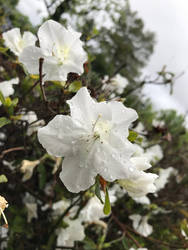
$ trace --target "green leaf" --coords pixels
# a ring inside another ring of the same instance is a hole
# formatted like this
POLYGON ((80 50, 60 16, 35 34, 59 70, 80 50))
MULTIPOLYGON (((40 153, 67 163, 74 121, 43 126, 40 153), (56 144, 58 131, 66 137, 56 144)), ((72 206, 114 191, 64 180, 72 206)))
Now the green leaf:
POLYGON ((18 98, 14 98, 12 101, 12 105, 15 107, 18 103, 19 99, 18 98))
POLYGON ((134 142, 137 138, 138 134, 134 131, 130 130, 129 133, 128 139, 130 142, 134 142))
POLYGON ((5 54, 8 49, 9 48, 0 47, 0 53, 5 54))
POLYGON ((109 215, 111 211, 111 206, 109 198, 108 190, 106 186, 105 202, 104 206, 103 211, 105 215, 109 215))
POLYGON ((104 203, 102 199, 100 191, 100 187, 99 176, 96 177, 95 190, 95 194, 98 198, 103 205, 104 203))
POLYGON ((11 101, 10 97, 6 97, 5 100, 5 106, 10 107, 12 104, 12 99, 11 101))
POLYGON ((5 104, 5 99, 2 92, 0 90, 0 101, 1 101, 4 106, 5 104))
POLYGON ((69 85, 68 90, 71 92, 77 92, 82 86, 82 82, 80 81, 75 81, 73 82, 69 85))
POLYGON ((10 123, 11 123, 11 121, 5 117, 1 117, 0 120, 0 128, 10 123))
POLYGON ((0 183, 4 183, 9 181, 8 180, 6 176, 4 175, 0 175, 0 183))

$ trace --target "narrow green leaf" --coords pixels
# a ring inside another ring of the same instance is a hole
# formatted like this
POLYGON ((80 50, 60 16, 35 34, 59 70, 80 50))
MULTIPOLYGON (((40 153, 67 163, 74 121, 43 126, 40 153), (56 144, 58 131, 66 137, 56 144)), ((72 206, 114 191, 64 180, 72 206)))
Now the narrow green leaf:
POLYGON ((103 205, 104 203, 102 199, 100 191, 100 187, 99 176, 96 177, 95 190, 95 194, 98 198, 103 205))
POLYGON ((0 183, 4 183, 9 181, 8 180, 6 176, 4 175, 0 175, 0 183))
POLYGON ((6 54, 5 53, 8 49, 9 48, 0 47, 0 53, 6 54))
POLYGON ((73 82, 69 85, 68 90, 71 92, 77 92, 82 86, 82 82, 80 81, 75 81, 73 82))
POLYGON ((1 91, 0 92, 0 101, 1 101, 4 106, 5 104, 5 99, 1 91))
POLYGON ((0 120, 0 128, 10 123, 11 123, 11 121, 5 117, 1 117, 0 120))
POLYGON ((103 211, 105 215, 109 215, 111 211, 111 206, 109 198, 108 190, 106 186, 105 202, 104 206, 103 211))

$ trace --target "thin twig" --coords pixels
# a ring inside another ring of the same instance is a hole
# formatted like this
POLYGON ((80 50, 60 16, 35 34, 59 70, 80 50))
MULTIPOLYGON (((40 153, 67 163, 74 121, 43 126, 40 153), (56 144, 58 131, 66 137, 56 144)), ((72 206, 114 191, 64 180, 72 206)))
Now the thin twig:
POLYGON ((42 70, 43 66, 44 58, 40 58, 39 61, 39 81, 42 94, 43 98, 43 99, 47 104, 47 101, 43 85, 42 81, 43 77, 42 70))
POLYGON ((25 150, 24 147, 15 147, 13 148, 7 149, 2 152, 0 156, 0 159, 4 157, 4 155, 9 153, 15 151, 25 150))
POLYGON ((135 243, 138 248, 141 248, 142 247, 139 243, 127 230, 126 226, 120 222, 118 218, 112 213, 112 217, 115 222, 117 223, 124 233, 126 235, 135 243))

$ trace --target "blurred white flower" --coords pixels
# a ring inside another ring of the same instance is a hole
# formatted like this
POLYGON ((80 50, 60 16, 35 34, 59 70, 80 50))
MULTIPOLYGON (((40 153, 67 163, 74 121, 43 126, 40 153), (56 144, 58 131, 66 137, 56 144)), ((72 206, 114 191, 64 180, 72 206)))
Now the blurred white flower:
POLYGON ((66 221, 69 225, 67 228, 63 228, 59 229, 56 231, 57 237, 57 246, 61 246, 74 247, 74 242, 77 241, 81 241, 85 238, 84 227, 81 223, 81 220, 79 219, 75 219, 77 220, 70 220, 66 221))
MULTIPOLYGON (((82 209, 81 214, 82 221, 90 223, 95 222, 101 219, 102 218, 107 217, 110 215, 105 215, 103 211, 104 206, 96 196, 95 196, 91 198, 90 199, 84 208, 82 209)), ((110 203, 113 204, 116 200, 117 199, 115 195, 115 190, 111 189, 109 189, 109 195, 110 203)), ((105 194, 104 196, 104 192, 101 192, 101 196, 104 201, 105 194)))
POLYGON ((145 205, 149 205, 150 203, 150 199, 146 196, 143 196, 139 197, 133 197, 133 200, 137 203, 139 203, 145 205))
POLYGON ((37 219, 38 218, 37 211, 37 204, 35 203, 25 203, 25 205, 27 209, 27 222, 30 223, 34 217, 35 218, 37 219))
POLYGON ((166 184, 167 184, 169 179, 171 175, 177 175, 177 170, 176 170, 172 167, 168 167, 170 168, 162 169, 162 167, 159 171, 159 177, 155 182, 156 187, 157 191, 157 192, 164 188, 166 184))
POLYGON ((164 121, 160 121, 160 120, 155 119, 152 121, 152 125, 155 127, 164 127, 165 126, 165 122, 164 121))
POLYGON ((145 196, 148 193, 154 193, 156 190, 156 188, 154 184, 155 181, 158 176, 155 174, 150 173, 146 173, 142 170, 145 170, 151 167, 150 163, 149 163, 147 158, 143 157, 139 156, 141 157, 133 157, 130 159, 133 165, 132 170, 134 172, 134 176, 133 176, 130 178, 126 179, 122 179, 118 180, 119 184, 126 189, 126 190, 131 197, 136 198, 145 196))
POLYGON ((38 130, 38 135, 39 141, 47 151, 48 153, 57 157, 64 156, 60 178, 69 191, 74 192, 85 190, 95 183, 95 178, 97 174, 101 175, 106 181, 113 181, 122 178, 129 178, 134 175, 134 171, 132 171, 130 158, 134 151, 133 146, 127 139, 129 133, 128 129, 131 123, 137 118, 137 114, 135 110, 125 107, 122 103, 114 101, 108 103, 104 102, 96 103, 90 96, 87 88, 82 87, 72 99, 67 102, 69 104, 71 111, 71 116, 58 115, 46 126, 38 130))
POLYGON ((140 248, 134 249, 136 248, 131 248, 128 250, 149 250, 146 248, 140 248))
POLYGON ((152 226, 148 224, 148 216, 143 216, 143 217, 138 214, 134 214, 128 217, 133 221, 133 228, 139 233, 145 237, 149 236, 153 232, 153 228, 152 226))
POLYGON ((2 35, 5 42, 5 44, 15 55, 19 56, 21 52, 22 52, 25 47, 35 45, 35 43, 37 39, 37 37, 30 32, 24 32, 22 37, 20 30, 19 28, 14 28, 8 31, 3 33, 2 35))
POLYGON ((138 133, 139 135, 139 133, 143 134, 147 134, 147 131, 146 131, 144 126, 143 123, 139 122, 135 128, 134 127, 134 131, 138 133))
MULTIPOLYGON (((128 84, 128 80, 124 77, 119 74, 118 73, 115 77, 111 78, 109 82, 104 84, 104 88, 102 88, 113 92, 117 92, 117 94, 122 94, 124 90, 124 89, 128 84)), ((108 78, 109 77, 105 76, 104 81, 106 82, 108 78)))
MULTIPOLYGON (((56 230, 57 238, 57 246, 66 246, 73 247, 74 245, 74 241, 81 241, 84 239, 85 235, 84 231, 84 227, 82 224, 82 219, 80 215, 76 220, 72 220, 72 217, 75 215, 78 208, 79 207, 75 206, 74 207, 70 209, 66 216, 63 219, 65 223, 67 223, 68 226, 65 228, 61 228, 56 230)), ((56 218, 64 213, 66 209, 70 206, 70 201, 66 200, 60 200, 52 205, 53 213, 54 218, 56 218)))
POLYGON ((146 157, 148 158, 149 162, 151 162, 155 164, 156 163, 162 159, 163 157, 163 152, 161 146, 157 144, 158 145, 155 145, 146 149, 145 156, 146 157))
POLYGON ((22 178, 23 183, 24 182, 28 180, 32 177, 34 168, 41 162, 39 160, 31 161, 27 160, 23 160, 21 164, 20 171, 24 174, 22 178))
MULTIPOLYGON (((13 94, 14 94, 14 90, 13 86, 14 84, 18 84, 19 82, 19 78, 13 78, 13 79, 6 81, 0 82, 0 90, 5 98, 6 97, 7 97, 13 94)), ((1 101, 0 104, 1 106, 1 101)))
POLYGON ((27 192, 26 193, 23 199, 23 203, 24 203, 27 209, 27 222, 30 223, 34 217, 35 218, 37 219, 38 217, 37 210, 37 206, 36 199, 31 195, 27 192))
POLYGON ((43 126, 44 126, 45 123, 44 120, 38 120, 36 113, 34 111, 30 111, 26 113, 24 110, 22 113, 21 111, 21 116, 20 120, 28 122, 29 126, 28 124, 27 132, 26 132, 28 136, 32 135, 34 132, 38 131, 39 128, 43 126))
POLYGON ((20 62, 23 63, 26 68, 30 74, 39 74, 39 58, 44 58, 43 67, 44 81, 48 80, 57 81, 67 81, 67 73, 73 72, 79 74, 83 74, 83 64, 87 61, 87 57, 86 52, 82 49, 83 44, 80 39, 81 33, 76 32, 70 28, 66 29, 60 24, 52 20, 48 20, 39 28, 38 32, 38 36, 40 44, 40 47, 30 46, 24 49, 22 53, 19 58, 20 62))

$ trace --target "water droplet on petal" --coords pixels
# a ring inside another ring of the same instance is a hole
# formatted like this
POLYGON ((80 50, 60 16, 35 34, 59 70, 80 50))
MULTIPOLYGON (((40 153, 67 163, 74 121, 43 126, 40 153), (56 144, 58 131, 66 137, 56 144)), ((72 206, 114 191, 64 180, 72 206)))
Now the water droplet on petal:
POLYGON ((129 167, 129 169, 132 173, 133 172, 133 168, 131 167, 129 167))

